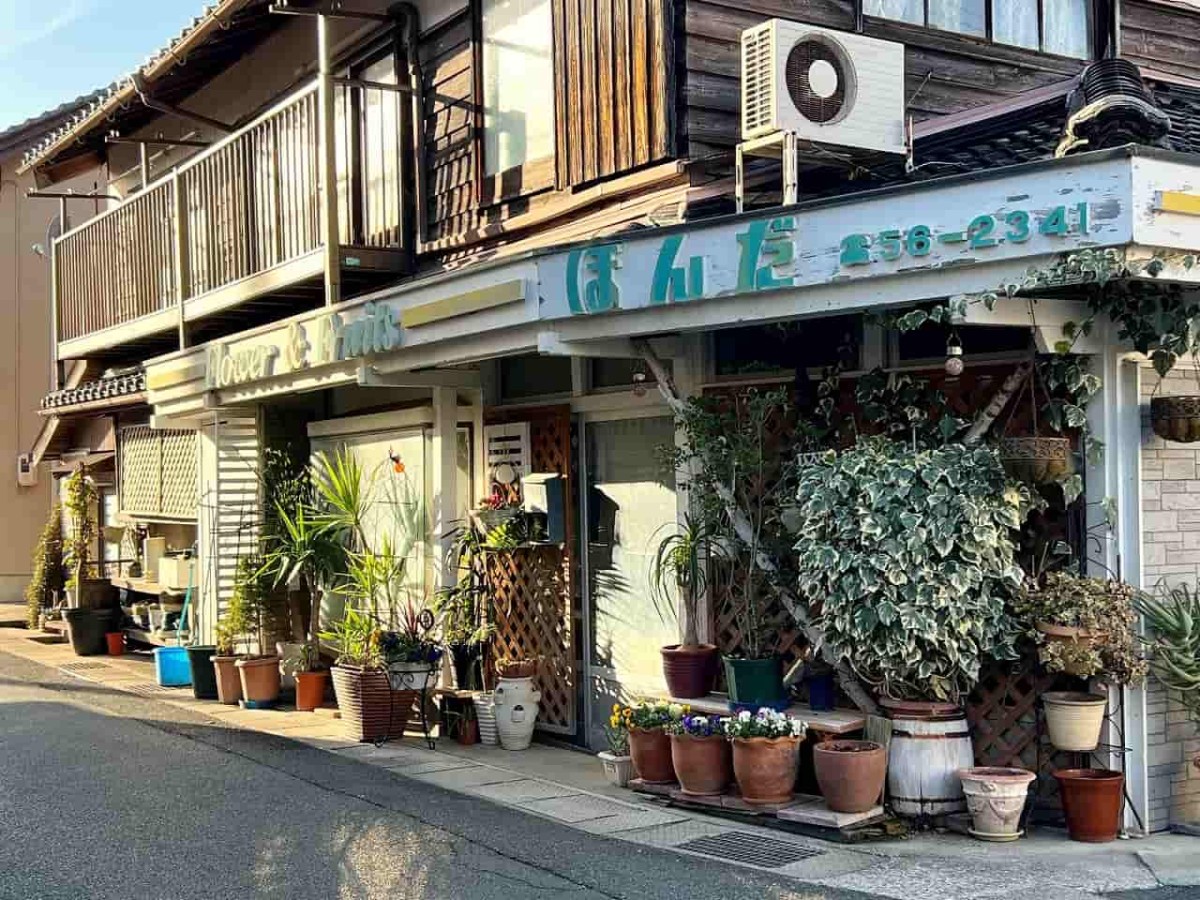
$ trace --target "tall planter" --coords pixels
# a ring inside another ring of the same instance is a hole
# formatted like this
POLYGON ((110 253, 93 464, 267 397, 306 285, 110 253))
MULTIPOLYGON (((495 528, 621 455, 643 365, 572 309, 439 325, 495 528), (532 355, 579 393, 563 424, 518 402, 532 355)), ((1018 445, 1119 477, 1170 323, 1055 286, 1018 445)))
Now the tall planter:
POLYGON ((867 812, 879 804, 887 771, 887 753, 881 744, 868 741, 846 740, 830 740, 817 744, 813 749, 814 770, 819 787, 829 809, 837 812, 852 813, 867 812))
POLYGON ((721 734, 702 737, 686 734, 676 735, 669 735, 672 768, 684 794, 699 796, 721 795, 732 781, 732 761, 729 741, 721 734))
POLYGON ((735 711, 747 709, 753 712, 764 707, 779 711, 785 710, 790 704, 788 694, 783 682, 782 659, 776 656, 763 659, 724 658, 724 662, 731 709, 735 711))
POLYGON ((228 705, 236 705, 242 698, 242 691, 240 675, 235 665, 239 657, 214 655, 210 658, 213 665, 216 680, 217 696, 220 703, 228 705))
POLYGON ((373 742, 383 740, 391 734, 401 735, 407 722, 407 708, 400 698, 394 698, 386 671, 379 669, 364 669, 347 666, 334 666, 331 674, 342 721, 348 738, 360 742, 373 742))
POLYGON ((1122 773, 1103 769, 1071 769, 1056 771, 1054 775, 1059 784, 1069 837, 1076 841, 1092 843, 1111 842, 1118 836, 1123 799, 1124 777, 1122 773))
POLYGON ((632 726, 629 730, 630 753, 637 777, 646 782, 663 784, 675 782, 676 778, 673 766, 671 745, 668 735, 660 728, 645 729, 632 726))
POLYGON ((187 648, 187 654, 188 662, 191 673, 191 684, 194 697, 199 700, 218 700, 218 692, 216 675, 212 658, 216 648, 211 645, 192 645, 187 648))
POLYGON ((493 708, 500 745, 507 750, 517 751, 526 749, 531 743, 538 713, 541 693, 533 687, 533 677, 509 678, 500 678, 493 695, 493 708))
POLYGON ((64 615, 68 638, 73 651, 78 656, 101 655, 107 653, 107 644, 105 634, 112 630, 115 615, 111 609, 78 608, 66 609, 64 615))
POLYGON ((482 666, 483 645, 477 643, 462 643, 449 645, 450 654, 454 673, 456 688, 460 690, 479 690, 483 689, 482 666))
POLYGON ((1049 739, 1057 749, 1078 752, 1089 752, 1098 746, 1107 703, 1104 697, 1084 692, 1047 692, 1042 697, 1049 739))
POLYGON ((278 700, 281 689, 281 677, 278 655, 237 660, 236 666, 241 682, 243 699, 247 708, 262 708, 274 706, 278 700))
POLYGON ((732 760, 734 774, 744 802, 757 805, 781 805, 791 802, 797 776, 799 747, 803 737, 781 737, 777 738, 750 737, 732 739, 732 760))
POLYGON ((718 649, 710 643, 690 646, 680 645, 669 645, 661 648, 663 671, 669 694, 672 698, 687 699, 702 698, 711 692, 717 672, 718 649))

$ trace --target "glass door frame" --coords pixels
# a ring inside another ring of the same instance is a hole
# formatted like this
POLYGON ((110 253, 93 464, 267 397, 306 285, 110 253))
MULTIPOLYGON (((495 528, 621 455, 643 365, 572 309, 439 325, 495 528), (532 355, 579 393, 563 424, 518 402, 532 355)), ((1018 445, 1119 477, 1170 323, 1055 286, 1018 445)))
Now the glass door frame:
MULTIPOLYGON (((602 423, 657 418, 672 418, 671 410, 665 403, 645 406, 629 407, 627 395, 612 395, 612 409, 595 404, 596 398, 591 398, 587 410, 573 412, 572 419, 577 435, 576 461, 579 475, 577 479, 577 519, 579 608, 581 661, 579 683, 582 696, 577 696, 577 707, 580 711, 577 724, 577 740, 587 747, 593 709, 593 672, 601 670, 607 673, 608 669, 592 665, 594 633, 588 533, 589 512, 588 499, 590 488, 588 465, 588 426, 602 423)), ((681 491, 676 487, 677 522, 680 515, 681 491)))

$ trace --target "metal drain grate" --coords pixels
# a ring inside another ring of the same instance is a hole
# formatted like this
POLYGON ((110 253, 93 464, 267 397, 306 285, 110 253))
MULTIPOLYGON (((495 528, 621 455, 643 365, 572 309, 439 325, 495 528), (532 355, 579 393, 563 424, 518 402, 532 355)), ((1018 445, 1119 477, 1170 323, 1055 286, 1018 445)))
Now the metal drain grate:
POLYGON ((698 837, 676 846, 676 849, 763 868, 778 868, 823 854, 823 851, 755 834, 732 831, 698 837))
POLYGON ((101 662, 79 662, 77 663, 71 663, 60 666, 60 670, 70 673, 106 669, 112 668, 108 664, 101 662))
POLYGON ((146 696, 164 694, 174 694, 186 689, 184 688, 163 686, 152 682, 146 682, 144 683, 135 683, 127 685, 122 685, 122 689, 139 695, 146 696))

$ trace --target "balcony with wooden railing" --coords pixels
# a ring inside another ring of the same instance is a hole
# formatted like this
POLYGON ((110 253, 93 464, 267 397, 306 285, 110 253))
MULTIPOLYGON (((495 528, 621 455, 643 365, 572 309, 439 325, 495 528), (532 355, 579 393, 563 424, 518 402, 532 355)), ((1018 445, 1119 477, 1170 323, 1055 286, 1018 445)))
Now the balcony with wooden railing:
POLYGON ((304 87, 249 124, 190 159, 128 199, 54 241, 54 286, 59 359, 109 355, 132 343, 186 342, 192 324, 245 307, 280 316, 339 299, 337 285, 370 287, 404 272, 410 256, 405 236, 404 137, 406 97, 392 85, 330 79, 326 105, 319 80, 304 87), (332 144, 331 166, 325 164, 325 140, 332 144), (329 232, 336 252, 327 251, 329 232))

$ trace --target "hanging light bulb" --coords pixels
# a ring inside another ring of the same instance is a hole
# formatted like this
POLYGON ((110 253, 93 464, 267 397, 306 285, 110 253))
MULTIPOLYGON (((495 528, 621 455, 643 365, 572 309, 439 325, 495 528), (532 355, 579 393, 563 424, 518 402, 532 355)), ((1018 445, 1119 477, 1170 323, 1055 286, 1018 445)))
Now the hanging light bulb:
POLYGON ((946 350, 947 356, 943 366, 947 375, 955 378, 961 375, 964 369, 963 348, 956 329, 951 334, 948 340, 946 350))
POLYGON ((632 376, 633 388, 633 393, 635 397, 644 397, 647 392, 647 374, 645 362, 640 359, 635 366, 632 376))

